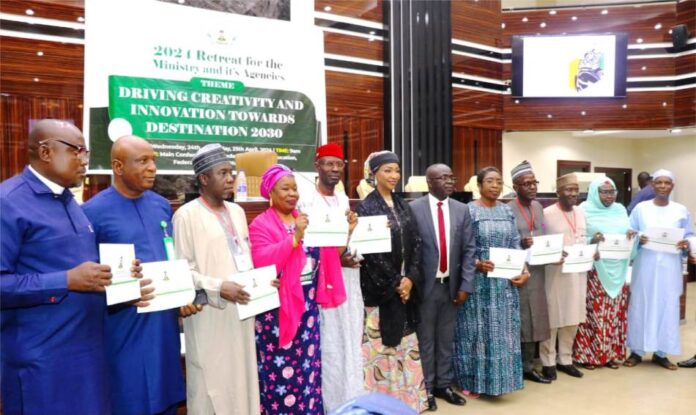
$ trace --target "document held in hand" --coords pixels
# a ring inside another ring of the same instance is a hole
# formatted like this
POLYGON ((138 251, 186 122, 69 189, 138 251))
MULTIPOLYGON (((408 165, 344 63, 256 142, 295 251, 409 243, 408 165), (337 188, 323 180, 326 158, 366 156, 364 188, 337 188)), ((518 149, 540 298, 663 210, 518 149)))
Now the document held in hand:
POLYGON ((243 286, 243 290, 250 294, 250 300, 246 305, 236 304, 240 321, 279 307, 280 303, 278 290, 270 284, 276 277, 277 270, 275 265, 258 268, 229 275, 227 279, 243 286))
POLYGON ((106 287, 106 295, 107 305, 117 304, 138 299, 141 297, 139 280, 132 277, 130 269, 135 258, 134 244, 99 244, 100 262, 101 264, 110 266, 112 275, 111 285, 106 287))
POLYGON ((338 247, 346 245, 348 237, 348 224, 345 211, 338 208, 328 208, 330 207, 318 208, 315 207, 302 212, 307 214, 309 222, 304 234, 303 245, 309 247, 338 247))
POLYGON ((576 244, 564 248, 568 255, 565 259, 562 269, 562 273, 577 273, 586 272, 592 269, 594 261, 594 255, 597 250, 597 244, 586 245, 576 244))
POLYGON ((629 259, 636 239, 635 237, 629 240, 625 234, 604 234, 604 241, 599 242, 598 248, 601 259, 611 259, 620 260, 629 259))
POLYGON ((685 230, 682 228, 670 228, 655 227, 649 228, 643 234, 648 237, 648 242, 642 246, 643 248, 655 251, 676 254, 680 253, 680 251, 677 247, 677 243, 683 239, 685 230))
POLYGON ((142 263, 142 270, 143 278, 152 280, 151 286, 155 287, 154 294, 154 299, 150 300, 148 307, 138 307, 137 313, 145 313, 177 308, 193 302, 195 295, 193 280, 187 260, 183 259, 178 260, 142 263))
POLYGON ((553 234, 549 235, 537 236, 533 237, 533 245, 527 250, 528 254, 527 262, 531 265, 542 265, 560 262, 562 257, 563 247, 563 234, 553 234))
POLYGON ((377 216, 371 216, 359 217, 358 222, 352 234, 349 245, 354 250, 360 255, 391 252, 391 231, 388 225, 388 217, 385 215, 379 215, 377 216))
POLYGON ((490 249, 489 260, 493 262, 495 266, 493 271, 487 273, 488 278, 498 278, 513 279, 521 274, 527 258, 527 253, 525 250, 517 249, 496 248, 494 247, 490 249))

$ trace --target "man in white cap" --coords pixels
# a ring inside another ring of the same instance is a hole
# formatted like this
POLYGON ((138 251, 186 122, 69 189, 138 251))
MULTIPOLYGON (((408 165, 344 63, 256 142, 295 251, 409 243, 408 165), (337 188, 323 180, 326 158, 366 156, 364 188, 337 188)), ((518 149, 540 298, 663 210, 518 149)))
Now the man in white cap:
POLYGON ((232 196, 234 180, 231 162, 220 144, 208 144, 200 149, 193 158, 193 167, 201 196, 179 208, 173 218, 174 235, 177 258, 188 259, 196 289, 204 289, 207 295, 207 306, 197 313, 184 320, 186 345, 187 405, 189 413, 208 414, 256 413, 260 407, 253 318, 240 321, 235 303, 245 304, 250 298, 241 285, 226 280, 230 274, 246 270, 251 264, 249 250, 247 221, 243 210, 239 205, 225 201, 232 196))
POLYGON ((653 352, 652 362, 670 370, 676 370, 677 366, 667 358, 667 354, 680 355, 681 351, 679 324, 679 299, 683 289, 681 255, 688 250, 688 243, 686 239, 677 242, 674 253, 654 251, 643 247, 650 239, 643 233, 650 228, 673 228, 684 229, 684 237, 694 236, 694 231, 689 211, 686 207, 669 199, 675 184, 675 176, 669 171, 661 169, 652 174, 655 198, 638 204, 630 215, 631 228, 641 233, 639 251, 633 262, 633 272, 631 286, 631 294, 628 312, 628 335, 627 342, 632 354, 623 365, 630 367, 639 364, 646 352, 653 352))

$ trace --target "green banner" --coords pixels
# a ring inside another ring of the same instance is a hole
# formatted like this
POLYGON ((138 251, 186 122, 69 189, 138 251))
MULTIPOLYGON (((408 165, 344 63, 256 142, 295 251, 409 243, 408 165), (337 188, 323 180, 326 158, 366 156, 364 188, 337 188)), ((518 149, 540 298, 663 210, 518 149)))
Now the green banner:
POLYGON ((110 169, 109 144, 104 124, 108 123, 109 136, 118 135, 123 131, 129 131, 151 142, 158 156, 157 164, 160 170, 190 171, 192 158, 197 149, 208 143, 215 142, 222 144, 231 155, 240 152, 265 150, 276 151, 280 162, 301 171, 311 171, 317 136, 317 124, 314 106, 307 96, 299 92, 246 87, 241 82, 206 78, 192 78, 190 82, 137 77, 109 76, 109 97, 108 120, 95 128, 102 134, 91 135, 94 146, 89 169, 110 169))

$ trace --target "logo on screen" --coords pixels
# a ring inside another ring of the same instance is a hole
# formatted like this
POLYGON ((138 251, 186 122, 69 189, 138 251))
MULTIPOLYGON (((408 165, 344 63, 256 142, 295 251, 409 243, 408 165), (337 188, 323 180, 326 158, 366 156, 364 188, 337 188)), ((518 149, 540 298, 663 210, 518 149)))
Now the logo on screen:
POLYGON ((582 58, 575 59, 569 63, 569 87, 578 92, 584 90, 593 84, 600 82, 604 75, 604 53, 593 49, 585 52, 582 58))

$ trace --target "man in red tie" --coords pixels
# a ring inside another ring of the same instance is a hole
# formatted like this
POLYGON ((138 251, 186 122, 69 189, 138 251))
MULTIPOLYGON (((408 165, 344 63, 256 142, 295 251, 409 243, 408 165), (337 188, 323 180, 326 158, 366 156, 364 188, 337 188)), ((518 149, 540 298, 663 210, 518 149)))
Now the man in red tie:
POLYGON ((470 215, 467 206, 448 197, 453 193, 456 181, 450 168, 443 164, 435 164, 426 169, 426 179, 430 193, 414 201, 411 205, 422 241, 422 251, 421 268, 423 301, 420 308, 421 321, 417 329, 422 364, 428 396, 428 406, 431 411, 437 410, 435 396, 455 405, 465 405, 464 398, 454 393, 451 387, 453 373, 451 360, 453 339, 458 305, 463 303, 473 289, 475 243, 472 232, 470 215))

